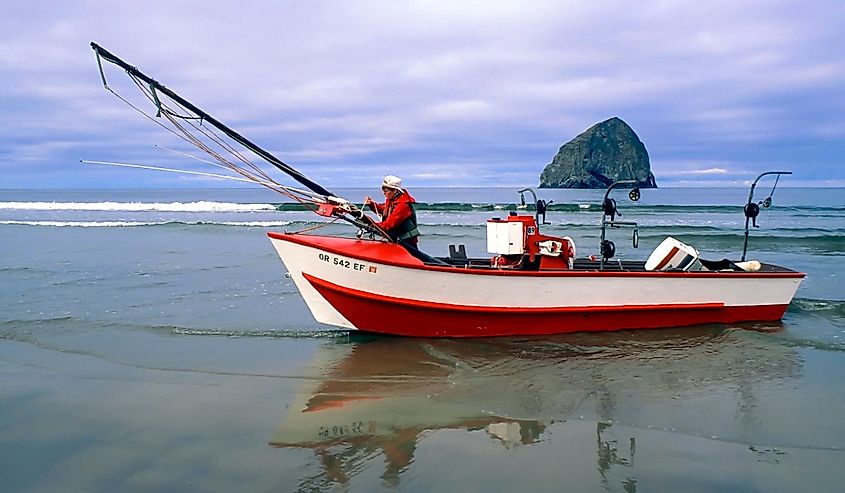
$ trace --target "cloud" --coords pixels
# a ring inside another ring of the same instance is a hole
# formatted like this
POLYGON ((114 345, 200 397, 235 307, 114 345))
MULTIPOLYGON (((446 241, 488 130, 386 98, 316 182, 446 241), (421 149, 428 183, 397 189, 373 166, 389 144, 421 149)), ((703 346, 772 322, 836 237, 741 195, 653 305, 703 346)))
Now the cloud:
MULTIPOLYGON (((330 182, 367 184, 373 175, 322 172, 359 163, 419 177, 427 185, 450 185, 451 175, 434 169, 476 166, 478 185, 496 185, 505 176, 533 184, 559 146, 596 122, 619 115, 635 129, 648 148, 658 179, 678 171, 662 164, 674 162, 723 163, 698 169, 759 169, 779 162, 800 160, 806 179, 845 179, 840 156, 845 155, 845 57, 839 47, 845 45, 845 10, 837 0, 798 5, 791 1, 711 2, 692 4, 680 1, 588 2, 423 1, 395 2, 251 2, 234 7, 227 2, 149 2, 128 14, 124 6, 97 2, 42 5, 12 0, 0 6, 0 75, 6 83, 0 99, 0 154, 6 167, 28 162, 46 169, 83 158, 160 158, 153 145, 168 143, 173 138, 104 91, 89 41, 94 40, 289 162, 318 172, 330 182)), ((127 96, 137 90, 112 66, 107 73, 109 84, 127 96)), ((81 170, 78 179, 96 186, 103 182, 97 170, 81 170)), ((28 186, 25 171, 7 186, 28 186)), ((67 176, 57 172, 55 186, 67 176)), ((47 182, 39 172, 37 185, 47 182)), ((721 175, 701 173, 699 179, 721 175)))

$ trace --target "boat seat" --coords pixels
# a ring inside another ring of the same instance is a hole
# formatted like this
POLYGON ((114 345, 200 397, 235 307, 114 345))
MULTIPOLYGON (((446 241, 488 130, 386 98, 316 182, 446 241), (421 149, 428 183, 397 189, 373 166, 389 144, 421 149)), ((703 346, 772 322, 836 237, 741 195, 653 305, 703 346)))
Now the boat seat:
POLYGON ((754 260, 746 261, 741 261, 735 262, 728 259, 724 259, 717 261, 712 261, 701 259, 699 260, 704 270, 715 271, 755 272, 760 271, 762 267, 759 261, 754 260))
POLYGON ((456 246, 451 244, 449 246, 449 258, 455 260, 465 260, 468 258, 466 252, 465 245, 461 244, 456 246))
POLYGON ((699 258, 699 261, 704 269, 710 271, 744 271, 744 270, 728 259, 723 259, 716 261, 707 260, 699 258))

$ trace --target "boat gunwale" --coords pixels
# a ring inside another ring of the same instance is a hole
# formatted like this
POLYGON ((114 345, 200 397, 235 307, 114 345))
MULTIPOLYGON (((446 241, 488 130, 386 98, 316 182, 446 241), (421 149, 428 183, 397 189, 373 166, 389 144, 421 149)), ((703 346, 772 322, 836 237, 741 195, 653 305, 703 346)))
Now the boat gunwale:
POLYGON ((780 269, 774 272, 702 271, 635 271, 613 270, 544 270, 488 269, 474 268, 451 265, 446 266, 425 264, 408 254, 408 258, 420 263, 398 261, 371 257, 328 245, 314 243, 305 238, 316 238, 349 241, 358 241, 387 244, 381 241, 322 235, 313 235, 297 233, 282 233, 270 231, 266 234, 272 239, 285 241, 343 256, 384 265, 426 271, 475 275, 489 275, 527 277, 637 277, 694 278, 786 278, 803 279, 807 274, 772 264, 762 264, 766 267, 780 269))

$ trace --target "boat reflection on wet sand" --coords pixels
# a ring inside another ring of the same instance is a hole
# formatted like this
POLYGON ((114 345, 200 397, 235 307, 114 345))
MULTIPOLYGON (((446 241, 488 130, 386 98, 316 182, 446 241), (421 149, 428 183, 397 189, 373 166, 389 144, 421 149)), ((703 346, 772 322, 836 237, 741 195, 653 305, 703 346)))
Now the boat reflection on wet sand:
POLYGON ((777 345, 759 333, 746 329, 778 329, 779 324, 754 325, 735 328, 715 326, 608 334, 572 334, 545 338, 487 339, 468 341, 363 337, 322 347, 314 364, 320 376, 306 382, 273 435, 272 447, 313 449, 322 469, 311 481, 342 485, 369 467, 385 467, 380 477, 388 485, 397 485, 402 474, 410 468, 421 443, 438 431, 483 433, 504 451, 543 442, 569 428, 589 426, 593 435, 591 453, 579 446, 573 452, 595 458, 601 482, 613 465, 631 467, 636 449, 636 438, 607 436, 616 425, 696 436, 720 435, 726 440, 746 440, 750 443, 766 442, 771 436, 757 402, 758 387, 764 389, 767 382, 795 378, 802 369, 794 349, 777 345))

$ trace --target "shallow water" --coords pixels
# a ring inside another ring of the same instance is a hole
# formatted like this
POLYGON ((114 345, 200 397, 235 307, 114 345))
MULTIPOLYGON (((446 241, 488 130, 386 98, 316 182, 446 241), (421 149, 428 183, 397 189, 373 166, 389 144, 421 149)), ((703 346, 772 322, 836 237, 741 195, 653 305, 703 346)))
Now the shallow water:
MULTIPOLYGON (((842 270, 845 193, 841 190, 777 189, 774 208, 763 212, 750 244, 755 258, 805 271, 808 275, 782 322, 533 338, 456 341, 369 337, 314 323, 266 238, 266 230, 314 226, 313 218, 256 191, 0 191, 0 472, 9 491, 327 491, 496 491, 508 488, 535 491, 838 491, 845 488, 845 424, 845 307, 842 270)), ((743 190, 698 191, 663 189, 645 192, 636 206, 620 199, 624 220, 640 220, 641 249, 631 249, 628 229, 611 233, 624 258, 642 258, 668 233, 697 247, 708 257, 734 256, 741 247, 743 190)), ((485 255, 483 220, 517 205, 519 195, 503 189, 416 190, 415 195, 427 205, 420 213, 426 251, 444 256, 449 243, 465 243, 471 255, 485 255)), ((553 190, 539 193, 559 206, 548 213, 547 233, 573 235, 583 256, 597 249, 599 212, 578 206, 598 202, 601 192, 553 190)), ((324 232, 345 230, 334 224, 324 232)), ((373 192, 349 191, 349 197, 373 192)))

